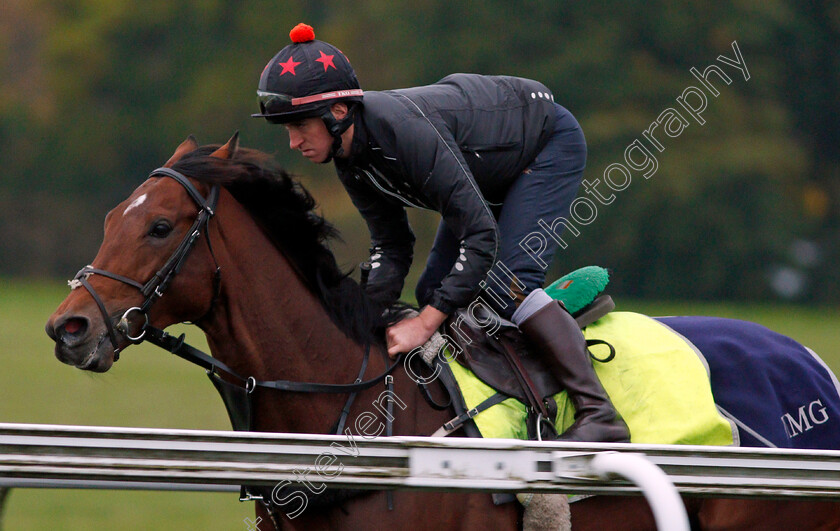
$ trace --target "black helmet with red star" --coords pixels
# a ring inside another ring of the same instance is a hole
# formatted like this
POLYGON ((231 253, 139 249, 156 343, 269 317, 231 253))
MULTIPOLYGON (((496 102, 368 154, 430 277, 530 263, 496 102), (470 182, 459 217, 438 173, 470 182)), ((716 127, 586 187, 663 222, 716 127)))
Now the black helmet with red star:
POLYGON ((251 116, 263 118, 272 123, 287 123, 311 117, 321 117, 334 140, 333 156, 340 151, 340 135, 352 124, 354 104, 363 100, 363 93, 350 62, 341 51, 326 42, 315 40, 313 27, 300 23, 289 32, 292 43, 284 48, 271 59, 262 72, 257 90, 260 112, 251 116), (331 105, 340 101, 347 103, 350 111, 344 120, 336 120, 330 111, 331 105))

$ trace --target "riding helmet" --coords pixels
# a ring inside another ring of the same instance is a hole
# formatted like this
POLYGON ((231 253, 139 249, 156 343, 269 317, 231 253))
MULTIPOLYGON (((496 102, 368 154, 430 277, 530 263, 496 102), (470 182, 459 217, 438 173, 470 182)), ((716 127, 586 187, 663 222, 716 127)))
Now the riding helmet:
POLYGON ((362 101, 363 93, 350 62, 340 50, 326 42, 315 40, 313 27, 300 23, 289 32, 292 43, 276 54, 266 66, 261 75, 257 92, 261 112, 251 116, 264 118, 273 123, 286 123, 309 117, 324 117, 328 129, 334 137, 340 125, 328 111, 333 102, 343 101, 353 108, 353 103, 362 101))

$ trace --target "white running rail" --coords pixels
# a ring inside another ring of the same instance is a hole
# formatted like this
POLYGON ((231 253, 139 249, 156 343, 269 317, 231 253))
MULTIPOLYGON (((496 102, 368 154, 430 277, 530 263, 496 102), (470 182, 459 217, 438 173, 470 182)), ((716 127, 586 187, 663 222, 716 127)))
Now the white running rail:
POLYGON ((650 502, 660 527, 672 530, 685 523, 685 512, 677 494, 777 498, 840 499, 840 451, 796 450, 694 446, 546 442, 510 440, 404 437, 379 437, 368 440, 361 437, 263 433, 0 423, 0 487, 101 488, 170 490, 235 490, 242 484, 273 486, 285 480, 298 481, 305 472, 309 480, 333 487, 384 489, 423 489, 472 490, 490 492, 551 492, 583 494, 644 494, 650 502))

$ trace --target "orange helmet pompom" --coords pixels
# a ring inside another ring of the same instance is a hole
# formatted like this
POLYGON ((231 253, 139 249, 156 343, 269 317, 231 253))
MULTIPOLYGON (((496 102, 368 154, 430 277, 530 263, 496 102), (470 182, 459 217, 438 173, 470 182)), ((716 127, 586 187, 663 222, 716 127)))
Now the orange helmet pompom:
POLYGON ((295 43, 303 43, 313 41, 315 37, 314 34, 314 29, 310 26, 303 23, 299 23, 291 30, 289 35, 292 42, 295 43))

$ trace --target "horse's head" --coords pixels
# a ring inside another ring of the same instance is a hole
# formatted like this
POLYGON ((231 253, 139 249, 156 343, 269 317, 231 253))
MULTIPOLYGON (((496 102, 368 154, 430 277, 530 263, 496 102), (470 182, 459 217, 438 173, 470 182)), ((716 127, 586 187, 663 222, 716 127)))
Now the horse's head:
MULTIPOLYGON (((46 323, 46 332, 56 342, 55 355, 60 361, 85 370, 105 372, 116 362, 119 351, 138 339, 147 321, 160 328, 185 320, 199 319, 208 312, 216 294, 213 279, 216 273, 215 260, 205 237, 212 210, 208 197, 215 201, 216 189, 211 195, 211 186, 188 179, 171 169, 179 160, 199 147, 192 135, 178 147, 168 162, 106 216, 103 242, 92 264, 82 269, 70 284, 73 289, 46 323), (168 287, 172 292, 190 295, 159 298, 168 287), (189 274, 176 274, 183 264, 190 269, 189 274)), ((210 155, 216 159, 231 159, 238 148, 238 134, 210 155)))

